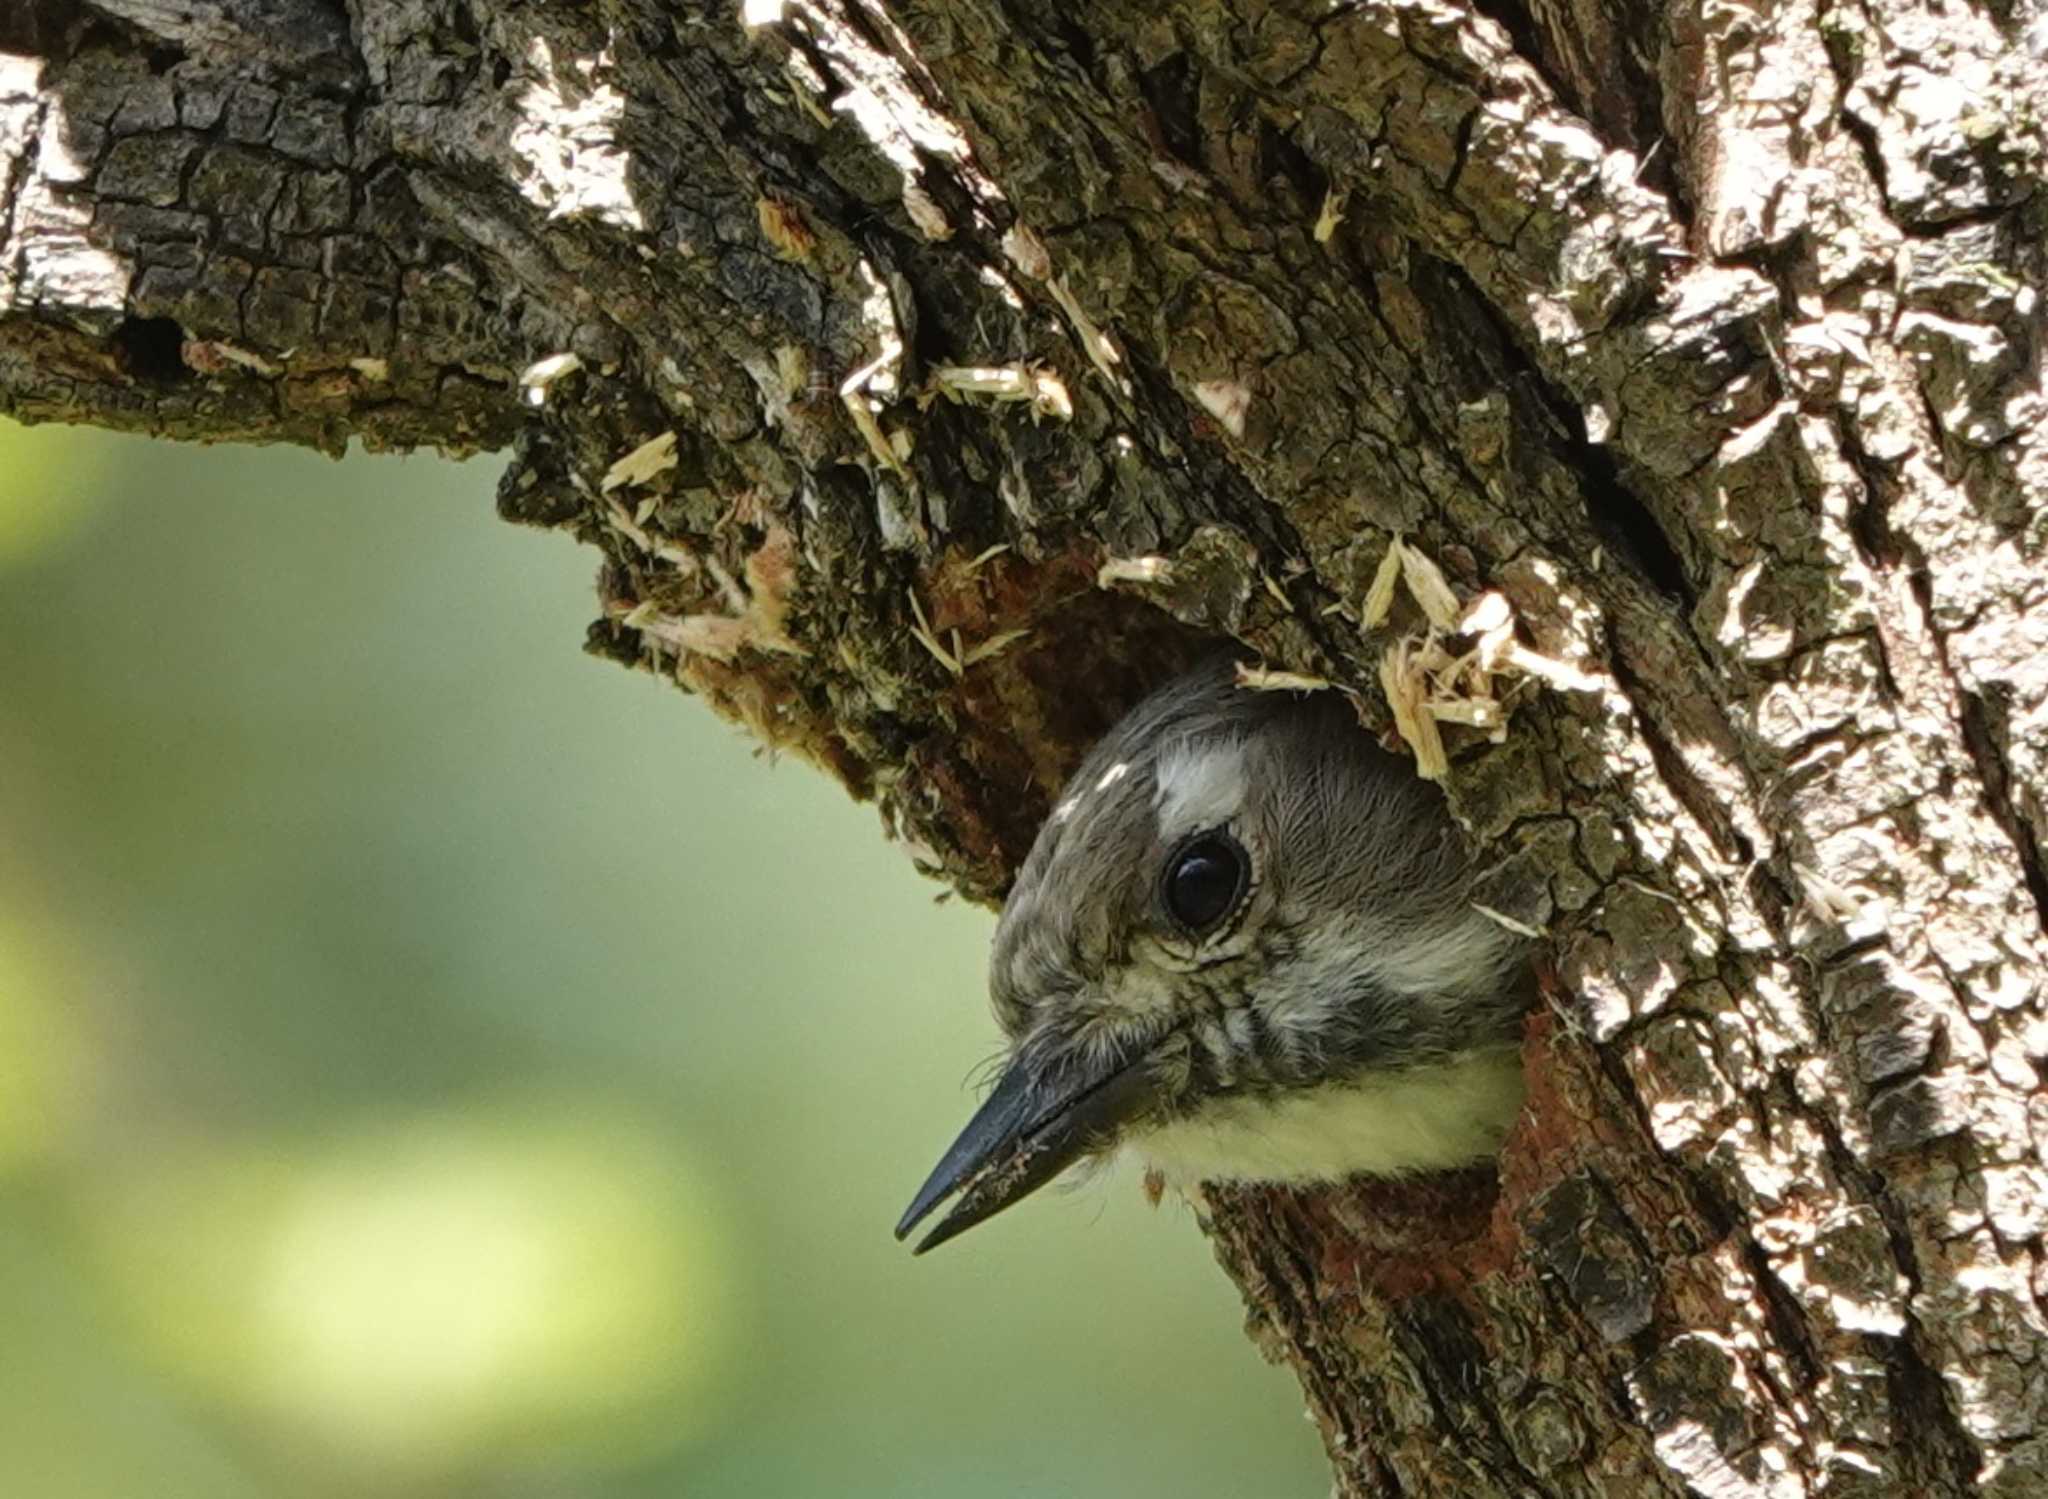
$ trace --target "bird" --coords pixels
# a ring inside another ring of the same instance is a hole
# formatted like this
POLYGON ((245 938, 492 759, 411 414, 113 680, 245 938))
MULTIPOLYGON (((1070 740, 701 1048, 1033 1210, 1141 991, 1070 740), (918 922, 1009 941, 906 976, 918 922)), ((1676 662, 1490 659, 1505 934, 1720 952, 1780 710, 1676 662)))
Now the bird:
POLYGON ((895 1229, 901 1241, 951 1198, 951 1207, 914 1248, 920 1255, 1013 1205, 1077 1164, 1132 1147, 1165 1181, 1318 1183, 1359 1175, 1395 1177, 1469 1166, 1493 1156, 1522 1105, 1518 1028, 1534 990, 1527 941, 1474 904, 1472 856, 1438 789, 1375 740, 1341 691, 1261 691, 1240 685, 1240 655, 1225 652, 1172 679, 1141 701, 1091 750, 1061 792, 1010 888, 990 946, 989 998, 1008 1045, 996 1084, 926 1180, 895 1229))

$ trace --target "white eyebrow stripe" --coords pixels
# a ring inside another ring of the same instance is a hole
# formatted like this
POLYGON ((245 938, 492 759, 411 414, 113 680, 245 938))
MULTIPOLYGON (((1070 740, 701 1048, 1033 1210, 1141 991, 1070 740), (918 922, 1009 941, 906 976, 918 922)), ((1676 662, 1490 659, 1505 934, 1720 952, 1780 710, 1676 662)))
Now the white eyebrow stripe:
POLYGON ((1169 832, 1226 825, 1238 815, 1247 793, 1243 747, 1235 741, 1199 745, 1183 743, 1166 750, 1159 760, 1155 801, 1162 831, 1169 832))

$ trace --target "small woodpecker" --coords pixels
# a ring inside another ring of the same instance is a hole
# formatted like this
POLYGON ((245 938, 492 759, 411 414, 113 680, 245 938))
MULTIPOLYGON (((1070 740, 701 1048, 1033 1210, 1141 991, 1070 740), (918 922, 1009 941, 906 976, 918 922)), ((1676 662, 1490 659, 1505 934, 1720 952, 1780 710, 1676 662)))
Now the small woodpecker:
POLYGON ((1231 658, 1219 658, 1168 684, 1137 705, 1087 757, 1039 833, 1000 916, 989 965, 993 1009, 1011 1045, 999 1082, 911 1202, 895 1231, 903 1239, 951 1196, 954 1205, 916 1247, 921 1254, 1018 1201, 1078 1161, 1130 1144, 1166 1179, 1308 1182, 1425 1172, 1472 1164, 1493 1154, 1522 1102, 1517 1026, 1531 992, 1525 943, 1472 905, 1468 853, 1436 789, 1371 740, 1342 695, 1240 689, 1231 658))

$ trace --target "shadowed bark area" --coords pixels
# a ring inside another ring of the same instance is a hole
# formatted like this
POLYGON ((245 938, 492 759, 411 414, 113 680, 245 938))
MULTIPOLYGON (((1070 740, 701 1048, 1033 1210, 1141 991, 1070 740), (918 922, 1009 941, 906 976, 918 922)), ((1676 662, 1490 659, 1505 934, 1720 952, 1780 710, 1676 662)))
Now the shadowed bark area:
POLYGON ((463 0, 31 0, 0 18, 0 411, 196 439, 510 450, 499 503, 509 519, 570 529, 602 553, 593 650, 671 679, 879 804, 890 836, 971 897, 997 898, 1069 765, 1149 684, 1226 636, 1340 692, 1434 769, 1490 860, 1487 907, 1550 940, 1526 1050, 1532 1100, 1496 1174, 1306 1191, 1210 1188, 1201 1213, 1264 1351, 1297 1369, 1346 1495, 2029 1494, 2048 1489, 2043 865, 2048 686, 2040 345, 2048 19, 2031 3, 1958 9, 1902 0, 1537 4, 1424 0, 1019 4, 993 0, 601 0, 578 6, 463 0))

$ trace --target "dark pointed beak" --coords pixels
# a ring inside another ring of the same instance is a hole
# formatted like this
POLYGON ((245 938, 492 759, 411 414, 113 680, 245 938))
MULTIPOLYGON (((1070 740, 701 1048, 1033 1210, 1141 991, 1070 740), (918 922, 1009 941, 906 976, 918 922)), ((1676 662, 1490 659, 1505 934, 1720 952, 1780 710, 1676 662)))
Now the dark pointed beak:
POLYGON ((1140 1113, 1157 1094, 1143 1057, 1109 1058, 1098 1064, 1065 1061, 1043 1070, 1027 1052, 1014 1059, 995 1088, 925 1182, 895 1228, 896 1238, 903 1239, 944 1200, 957 1192, 958 1199, 943 1219, 915 1246, 914 1253, 924 1253, 1031 1194, 1083 1155, 1110 1143, 1121 1126, 1140 1113))

